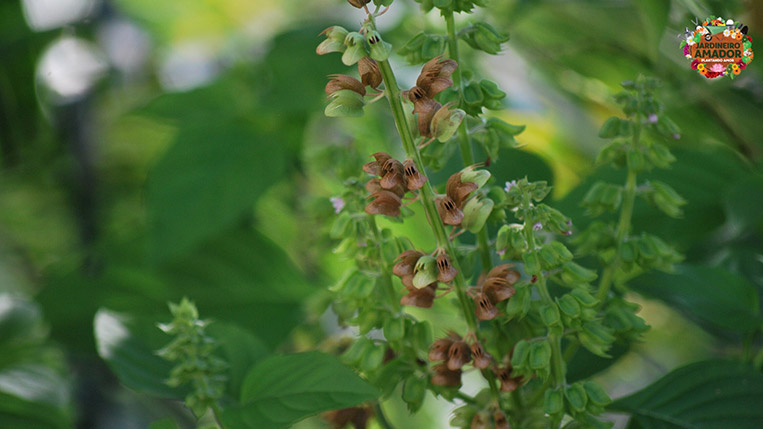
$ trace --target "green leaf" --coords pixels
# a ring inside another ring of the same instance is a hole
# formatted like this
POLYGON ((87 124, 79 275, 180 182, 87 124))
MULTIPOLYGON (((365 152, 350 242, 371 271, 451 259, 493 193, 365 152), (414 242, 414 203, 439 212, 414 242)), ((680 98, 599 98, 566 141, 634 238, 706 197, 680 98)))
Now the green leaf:
POLYGON ((743 363, 716 360, 694 363, 670 372, 659 380, 637 393, 618 400, 608 407, 611 410, 629 412, 643 429, 660 428, 713 428, 758 429, 763 417, 763 375, 743 363))
POLYGON ((286 427, 304 418, 324 411, 349 407, 365 401, 373 400, 379 396, 379 392, 330 355, 317 352, 307 352, 298 354, 273 356, 255 365, 248 373, 243 384, 240 406, 226 408, 222 414, 222 419, 226 426, 241 428, 279 428, 286 427))
POLYGON ((758 329, 761 325, 757 290, 745 278, 720 267, 677 265, 675 274, 659 272, 651 272, 633 279, 629 284, 632 289, 642 294, 662 300, 683 312, 703 326, 711 329, 720 329, 743 333, 758 329))
POLYGON ((177 423, 171 418, 166 418, 151 423, 148 429, 177 429, 178 427, 177 423))
POLYGON ((167 150, 149 174, 147 188, 147 202, 152 244, 152 257, 157 260, 175 257, 186 252, 204 240, 228 227, 241 218, 263 192, 283 174, 285 165, 284 144, 277 136, 267 134, 248 116, 257 116, 258 112, 244 110, 236 112, 214 100, 210 102, 202 91, 224 91, 233 99, 239 95, 226 86, 217 86, 197 90, 201 93, 196 99, 182 98, 164 101, 170 104, 192 103, 199 111, 215 112, 215 119, 181 118, 174 144, 167 150))
POLYGON ((121 314, 105 309, 101 309, 95 315, 94 326, 97 350, 100 357, 105 360, 124 385, 133 390, 158 396, 179 399, 183 398, 185 394, 183 390, 167 386, 166 381, 172 368, 172 363, 156 355, 156 351, 170 341, 170 337, 160 331, 155 325, 156 321, 146 318, 136 318, 121 314))
POLYGON ((17 366, 7 367, 0 370, 0 427, 9 429, 36 428, 67 428, 73 425, 72 417, 67 408, 70 401, 70 392, 66 380, 50 368, 42 365, 32 364, 22 364, 17 366))

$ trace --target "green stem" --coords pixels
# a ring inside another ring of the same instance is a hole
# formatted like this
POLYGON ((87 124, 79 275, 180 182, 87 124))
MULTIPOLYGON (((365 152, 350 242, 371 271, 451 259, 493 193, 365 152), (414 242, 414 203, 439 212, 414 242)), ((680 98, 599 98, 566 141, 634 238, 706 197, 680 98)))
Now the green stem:
POLYGON ((392 283, 391 273, 388 265, 382 256, 382 237, 373 215, 367 215, 368 224, 373 234, 377 244, 380 256, 379 261, 382 273, 382 279, 385 290, 391 302, 392 308, 397 311, 400 305, 392 283))
MULTIPOLYGON (((448 37, 448 51, 450 59, 456 61, 459 65, 452 77, 454 85, 459 94, 459 98, 463 103, 464 97, 462 68, 460 65, 460 60, 458 48, 458 38, 456 34, 453 10, 449 10, 443 14, 446 22, 448 37)), ((470 138, 467 128, 466 120, 462 120, 457 132, 458 136, 459 146, 463 162, 465 166, 474 165, 474 160, 470 138)), ((488 271, 492 268, 490 248, 488 242, 488 233, 486 225, 478 234, 478 247, 482 264, 483 271, 488 271)))
MULTIPOLYGON (((466 293, 466 283, 456 256, 457 254, 453 245, 450 240, 437 210, 434 199, 435 193, 430 182, 428 180, 420 190, 419 199, 422 204, 439 246, 445 248, 449 255, 452 264, 458 272, 453 282, 456 293, 469 331, 476 333, 477 329, 477 322, 471 306, 471 302, 466 293)), ((401 100, 400 91, 389 61, 380 61, 379 64, 392 114, 405 151, 407 156, 415 162, 418 167, 419 171, 424 171, 424 164, 407 123, 405 114, 401 100)))
MULTIPOLYGON (((560 327, 558 331, 548 328, 548 337, 552 352, 551 362, 554 385, 558 388, 563 388, 566 383, 566 369, 561 348, 561 342, 563 331, 560 327)), ((533 229, 535 221, 533 217, 531 208, 532 202, 529 194, 525 192, 524 201, 524 231, 528 244, 528 251, 533 252, 537 251, 533 229)), ((545 305, 556 305, 553 300, 548 290, 545 276, 541 270, 536 275, 536 279, 535 286, 545 305)), ((561 415, 553 416, 550 428, 558 428, 561 423, 561 415)))
POLYGON ((380 402, 375 402, 373 407, 375 412, 377 421, 383 429, 395 429, 387 419, 381 406, 380 402))
MULTIPOLYGON (((637 176, 636 172, 629 166, 623 194, 623 201, 619 219, 616 228, 615 237, 617 245, 614 257, 610 264, 604 270, 599 285, 597 295, 598 300, 603 303, 608 295, 615 273, 621 263, 621 257, 623 244, 629 233, 635 200, 637 176)), ((638 114, 636 118, 631 150, 637 149, 639 145, 641 124, 640 126, 640 117, 638 114)))

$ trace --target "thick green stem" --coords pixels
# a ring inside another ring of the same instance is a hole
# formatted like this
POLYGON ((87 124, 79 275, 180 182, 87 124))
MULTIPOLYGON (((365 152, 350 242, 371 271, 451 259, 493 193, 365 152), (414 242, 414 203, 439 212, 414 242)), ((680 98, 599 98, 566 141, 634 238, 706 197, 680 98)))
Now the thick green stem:
MULTIPOLYGON (((637 175, 635 171, 629 166, 625 185, 623 193, 623 201, 619 218, 615 233, 616 245, 617 245, 614 257, 604 270, 598 287, 597 298, 603 303, 609 293, 610 288, 614 278, 614 274, 621 264, 621 255, 624 242, 630 230, 634 204, 635 202, 637 175)), ((640 137, 640 118, 637 114, 632 143, 632 150, 638 148, 640 137)))
MULTIPOLYGON (((475 315, 472 309, 471 302, 466 293, 466 282, 459 265, 454 247, 450 240, 437 210, 434 199, 435 193, 430 182, 428 180, 420 190, 419 199, 422 204, 439 246, 443 248, 448 252, 452 264, 458 272, 453 282, 456 293, 467 325, 470 332, 477 332, 477 325, 475 315)), ((401 138, 404 150, 407 156, 414 161, 421 172, 425 171, 421 156, 408 126, 400 95, 400 90, 393 72, 388 61, 381 61, 379 64, 385 86, 387 96, 397 129, 401 138)))
MULTIPOLYGON (((460 65, 452 76, 454 85, 458 92, 460 100, 464 101, 463 79, 458 48, 458 39, 455 29, 454 16, 452 10, 444 13, 446 23, 448 36, 448 49, 449 57, 460 65)), ((474 158, 470 138, 467 129, 466 119, 460 125, 457 132, 460 150, 463 162, 465 166, 474 165, 474 158)), ((478 234, 478 247, 483 270, 488 271, 492 268, 490 248, 489 247, 487 225, 478 234)))

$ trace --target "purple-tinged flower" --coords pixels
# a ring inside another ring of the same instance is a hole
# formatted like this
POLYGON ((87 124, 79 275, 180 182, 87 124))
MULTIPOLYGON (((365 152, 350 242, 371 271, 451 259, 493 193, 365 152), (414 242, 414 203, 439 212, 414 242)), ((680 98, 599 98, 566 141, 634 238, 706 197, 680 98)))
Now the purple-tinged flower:
POLYGON ((506 249, 500 249, 502 250, 497 250, 496 253, 498 256, 503 257, 505 255, 506 251, 506 249))
POLYGON ((681 136, 679 135, 681 134, 675 133, 671 136, 676 140, 680 139, 681 136))
POLYGON ((513 187, 517 185, 517 181, 516 180, 512 180, 511 182, 506 181, 504 190, 508 193, 513 187))
POLYGON ((538 231, 543 229, 543 226, 541 222, 539 222, 541 221, 537 222, 533 225, 533 229, 534 231, 538 231))
POLYGON ((331 197, 330 200, 334 208, 334 210, 336 214, 340 213, 343 208, 345 207, 345 203, 341 197, 331 197))
POLYGON ((658 116, 654 113, 653 113, 648 116, 648 122, 653 124, 658 122, 658 116))

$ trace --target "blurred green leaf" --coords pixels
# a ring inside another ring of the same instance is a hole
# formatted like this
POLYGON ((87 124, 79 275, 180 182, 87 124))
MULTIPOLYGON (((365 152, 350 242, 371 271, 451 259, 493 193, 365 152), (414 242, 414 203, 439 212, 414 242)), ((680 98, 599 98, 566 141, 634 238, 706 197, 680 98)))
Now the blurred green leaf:
POLYGON ((724 193, 724 203, 729 219, 738 230, 754 230, 759 232, 763 232, 763 199, 759 198, 763 195, 763 176, 756 174, 751 175, 736 183, 730 185, 728 191, 724 193))
POLYGON ((720 267, 677 265, 675 274, 660 272, 652 272, 639 276, 629 282, 629 287, 638 292, 664 301, 673 307, 683 312, 706 328, 727 330, 742 333, 749 332, 759 328, 763 320, 760 316, 757 291, 745 278, 720 267))
POLYGON ((618 341, 613 344, 607 352, 612 358, 605 358, 592 353, 583 347, 579 348, 567 365, 567 381, 571 383, 577 381, 585 379, 604 371, 617 362, 630 351, 630 343, 618 341))
POLYGON ((611 410, 629 412, 642 428, 646 429, 659 428, 713 428, 758 429, 763 418, 763 375, 741 362, 717 361, 697 362, 675 370, 646 388, 634 394, 616 401, 607 408, 611 410))
POLYGON ((178 427, 177 423, 171 418, 166 418, 151 423, 148 429, 177 429, 178 427))
POLYGON ((186 393, 182 390, 170 387, 165 383, 174 364, 156 355, 156 351, 164 345, 169 342, 169 337, 163 333, 155 326, 156 322, 148 318, 138 318, 121 314, 101 308, 95 315, 94 328, 98 353, 109 365, 125 386, 134 390, 159 396, 177 399, 182 399, 186 393))
POLYGON ((284 145, 277 136, 269 134, 247 115, 258 115, 251 110, 232 111, 226 99, 235 100, 239 95, 229 86, 221 84, 180 95, 164 95, 162 102, 178 108, 178 133, 173 144, 156 164, 148 178, 148 192, 147 203, 152 235, 152 257, 159 259, 180 256, 207 238, 237 222, 268 187, 280 178, 284 171, 284 145), (182 113, 189 106, 204 117, 182 113))
POLYGON ((34 364, 22 364, 14 367, 7 367, 0 370, 0 427, 13 429, 18 428, 67 428, 73 425, 72 417, 67 408, 70 400, 70 394, 66 380, 48 367, 34 364))
POLYGON ((273 356, 254 366, 246 376, 242 390, 241 401, 242 405, 225 409, 222 418, 223 422, 230 427, 245 428, 277 428, 286 427, 304 418, 322 411, 344 408, 377 398, 380 394, 375 388, 359 377, 332 356, 317 352, 308 352, 299 354, 273 356))
POLYGON ((248 370, 257 362, 269 354, 267 346, 260 340, 249 332, 233 324, 216 322, 207 326, 207 334, 218 342, 218 347, 214 353, 226 361, 227 367, 225 374, 228 380, 227 385, 227 393, 234 398, 239 398, 244 378, 248 370))

